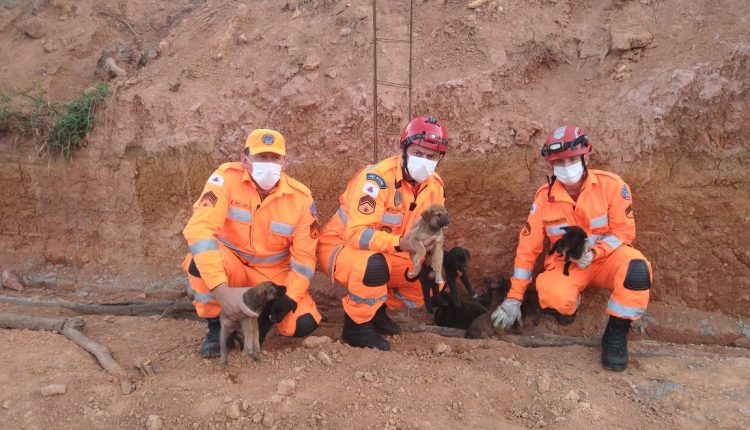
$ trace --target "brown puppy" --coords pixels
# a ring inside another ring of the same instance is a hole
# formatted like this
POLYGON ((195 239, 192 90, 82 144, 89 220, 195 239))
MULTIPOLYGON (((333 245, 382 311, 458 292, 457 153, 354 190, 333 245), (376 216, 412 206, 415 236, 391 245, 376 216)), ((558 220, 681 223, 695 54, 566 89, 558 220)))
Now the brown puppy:
POLYGON ((442 272, 444 235, 442 229, 447 226, 450 222, 447 211, 444 206, 437 204, 433 204, 422 212, 421 219, 417 224, 417 231, 415 235, 411 237, 411 247, 416 251, 411 256, 413 264, 413 270, 407 273, 407 279, 415 279, 420 272, 422 267, 421 259, 425 257, 425 263, 428 263, 435 275, 435 282, 439 284, 444 282, 442 272), (431 236, 435 236, 434 248, 429 252, 425 249, 424 242, 431 236))
MULTIPOLYGON (((223 312, 220 319, 221 323, 220 338, 220 364, 223 368, 227 364, 228 352, 228 348, 227 344, 230 337, 241 328, 244 340, 244 352, 249 355, 255 362, 260 361, 260 346, 259 337, 258 318, 254 318, 242 316, 239 322, 230 320, 223 312)), ((277 285, 269 281, 261 283, 250 289, 243 294, 243 301, 248 308, 253 311, 260 314, 266 304, 272 300, 283 296, 286 292, 286 288, 282 286, 277 285)))

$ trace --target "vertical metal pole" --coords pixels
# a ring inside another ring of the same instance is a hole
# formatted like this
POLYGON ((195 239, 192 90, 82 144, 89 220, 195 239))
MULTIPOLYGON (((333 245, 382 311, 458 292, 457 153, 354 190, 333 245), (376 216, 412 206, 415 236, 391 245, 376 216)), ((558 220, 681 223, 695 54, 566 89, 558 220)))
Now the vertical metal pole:
POLYGON ((408 116, 407 121, 410 121, 412 117, 412 46, 413 24, 413 0, 410 0, 410 13, 409 36, 409 83, 408 90, 409 94, 408 111, 408 116))
POLYGON ((373 39, 373 125, 374 129, 373 140, 373 163, 378 163, 378 105, 377 82, 377 30, 376 17, 377 11, 376 4, 376 0, 372 0, 372 17, 373 39))

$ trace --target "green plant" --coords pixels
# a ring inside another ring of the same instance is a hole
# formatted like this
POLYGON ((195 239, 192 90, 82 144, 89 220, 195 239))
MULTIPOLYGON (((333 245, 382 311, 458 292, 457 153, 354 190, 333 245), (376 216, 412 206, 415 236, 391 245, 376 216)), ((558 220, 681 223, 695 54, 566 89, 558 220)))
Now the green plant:
POLYGON ((147 51, 142 51, 137 64, 138 64, 139 67, 145 67, 149 60, 149 56, 147 51))
POLYGON ((47 148, 53 152, 59 151, 66 159, 70 157, 72 151, 78 148, 82 139, 93 126, 96 120, 95 109, 105 98, 108 93, 108 87, 106 83, 100 82, 94 88, 81 92, 78 99, 64 104, 65 113, 57 112, 46 139, 47 148))
POLYGON ((62 104, 52 102, 46 99, 46 92, 40 87, 23 91, 13 95, 0 92, 0 133, 8 131, 14 131, 31 140, 38 149, 40 155, 60 152, 66 159, 71 156, 73 151, 79 147, 81 141, 88 131, 92 128, 95 121, 95 109, 104 99, 109 91, 106 83, 99 83, 94 87, 85 91, 81 92, 78 99, 62 104))

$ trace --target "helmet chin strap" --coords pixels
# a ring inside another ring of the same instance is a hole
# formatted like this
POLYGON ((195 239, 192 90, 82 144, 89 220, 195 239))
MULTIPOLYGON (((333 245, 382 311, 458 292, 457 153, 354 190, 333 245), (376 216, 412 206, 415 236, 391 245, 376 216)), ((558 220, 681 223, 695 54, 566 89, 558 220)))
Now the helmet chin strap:
POLYGON ((402 152, 402 174, 407 181, 410 182, 416 182, 411 176, 408 170, 407 165, 407 151, 408 145, 404 148, 402 152))

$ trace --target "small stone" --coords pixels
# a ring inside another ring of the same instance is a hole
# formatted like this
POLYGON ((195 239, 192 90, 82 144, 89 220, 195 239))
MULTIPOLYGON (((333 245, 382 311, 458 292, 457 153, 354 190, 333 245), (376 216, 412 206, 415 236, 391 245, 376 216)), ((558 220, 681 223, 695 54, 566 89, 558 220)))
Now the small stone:
POLYGON ((468 3, 466 7, 469 9, 477 9, 481 8, 484 4, 486 4, 488 0, 475 0, 468 3))
POLYGON ((628 28, 616 26, 610 29, 611 45, 611 49, 614 51, 625 51, 638 48, 644 48, 653 42, 654 36, 648 30, 641 26, 637 26, 626 27, 628 28))
POLYGON ((167 40, 163 40, 159 42, 157 49, 157 51, 160 56, 165 56, 168 52, 170 48, 170 44, 167 40))
POLYGON ((2 287, 11 289, 17 291, 24 291, 24 287, 16 274, 5 268, 0 275, 0 284, 2 287))
POLYGON ((540 420, 536 423, 537 427, 542 428, 547 426, 547 423, 545 421, 541 420, 540 420))
POLYGON ((67 390, 66 384, 50 384, 40 389, 40 394, 45 397, 49 396, 65 394, 67 390))
POLYGON ((303 69, 309 71, 315 70, 319 68, 321 64, 321 58, 314 54, 307 57, 303 65, 303 69))
POLYGON ((10 409, 11 401, 9 400, 7 400, 3 402, 2 407, 7 410, 10 409))
POLYGON ((436 344, 435 344, 433 348, 433 352, 436 354, 443 354, 449 352, 449 346, 444 343, 440 342, 436 344))
POLYGON ((265 427, 270 428, 274 425, 274 416, 270 413, 268 413, 263 416, 262 423, 265 427))
POLYGON ((252 422, 255 424, 260 424, 263 419, 263 413, 259 412, 256 412, 252 417, 252 422))
POLYGON ((570 400, 574 402, 578 402, 580 399, 580 395, 576 390, 572 389, 566 394, 565 398, 566 400, 570 400))
POLYGON ((121 394, 126 395, 133 393, 134 387, 133 383, 128 380, 123 380, 122 382, 121 380, 120 388, 121 394))
POLYGON ((340 36, 344 37, 348 36, 352 34, 352 32, 351 28, 347 27, 342 27, 339 32, 340 36))
POLYGON ((549 391, 551 384, 551 378, 547 373, 543 373, 538 379, 537 383, 539 392, 542 393, 549 391))
POLYGON ((362 378, 363 376, 363 379, 371 383, 375 381, 375 379, 372 373, 370 372, 364 372, 362 378))
POLYGON ((249 42, 249 40, 245 34, 244 33, 237 36, 237 43, 240 44, 248 44, 249 42))
POLYGON ((161 430, 163 427, 163 423, 161 419, 158 415, 149 415, 146 421, 146 429, 149 430, 161 430))
POLYGON ((242 411, 247 411, 249 407, 249 403, 245 400, 242 400, 241 405, 241 406, 242 411))
POLYGON ((319 352, 317 356, 318 360, 325 364, 329 366, 332 365, 332 361, 330 357, 326 352, 321 350, 319 352))
POLYGON ((324 344, 331 343, 332 339, 327 336, 308 336, 302 341, 302 345, 306 348, 313 349, 318 347, 324 344))
POLYGON ((290 379, 285 379, 278 382, 277 393, 284 396, 292 394, 295 388, 295 384, 294 380, 290 379))
POLYGON ((43 37, 46 33, 43 23, 41 19, 36 17, 32 17, 19 25, 19 29, 25 34, 30 37, 36 39, 43 37))
POLYGON ((239 402, 234 402, 228 406, 226 410, 226 416, 231 419, 235 420, 239 419, 241 415, 240 404, 239 402))

